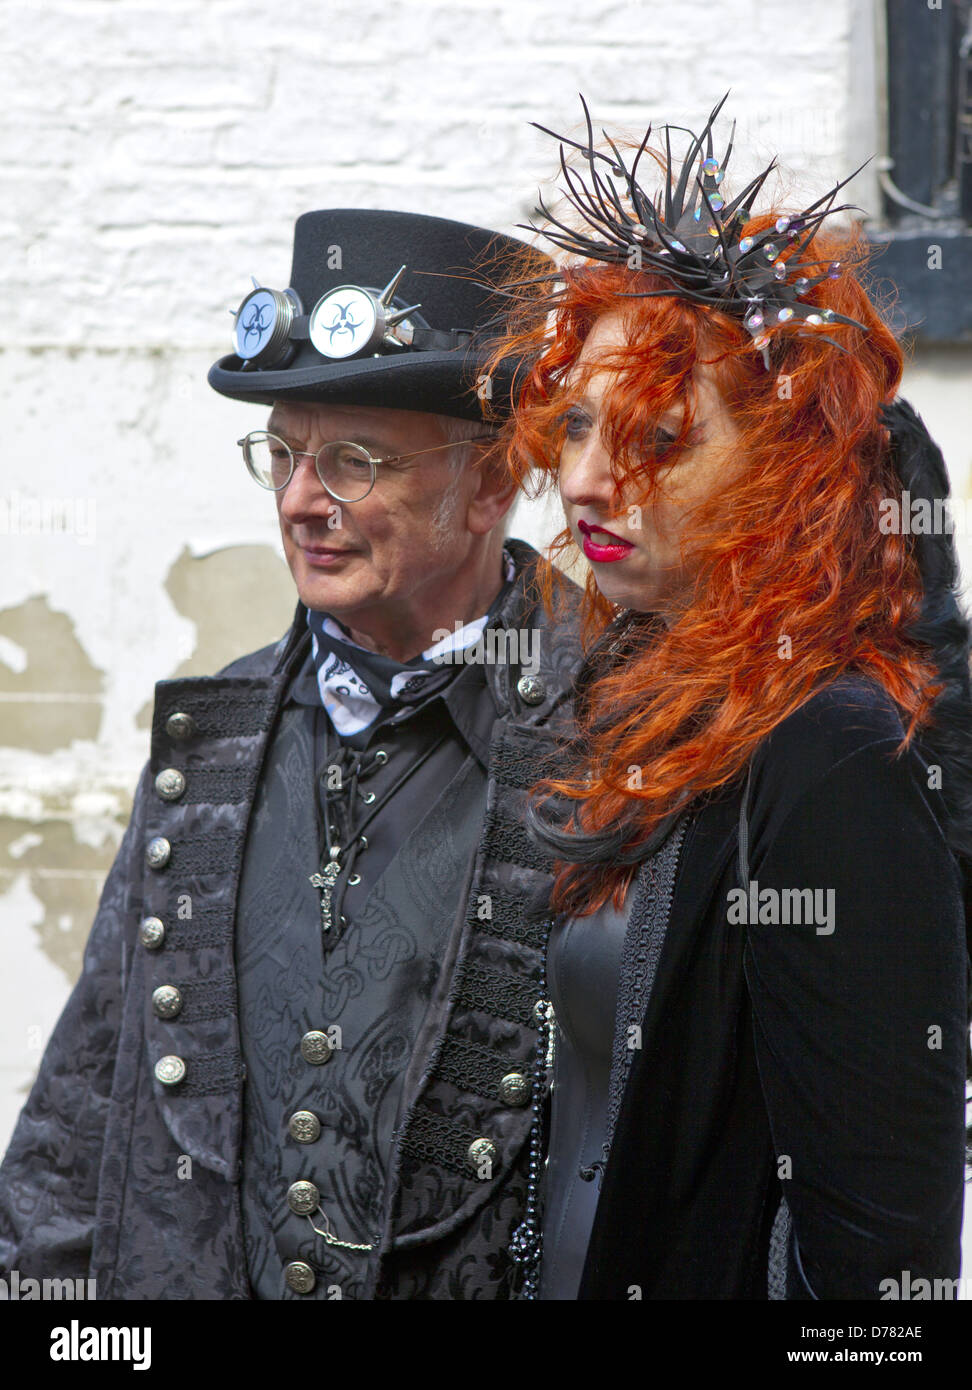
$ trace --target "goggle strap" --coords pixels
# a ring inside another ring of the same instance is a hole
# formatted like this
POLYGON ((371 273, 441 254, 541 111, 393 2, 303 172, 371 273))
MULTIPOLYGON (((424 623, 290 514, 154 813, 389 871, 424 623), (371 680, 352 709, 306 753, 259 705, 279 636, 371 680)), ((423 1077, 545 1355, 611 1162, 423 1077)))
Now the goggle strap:
MULTIPOLYGON (((443 330, 415 327, 410 348, 414 351, 438 351, 449 350, 465 345, 472 336, 472 330, 459 329, 443 330)), ((289 339, 294 342, 310 340, 309 326, 310 316, 306 314, 296 315, 290 326, 289 339)))

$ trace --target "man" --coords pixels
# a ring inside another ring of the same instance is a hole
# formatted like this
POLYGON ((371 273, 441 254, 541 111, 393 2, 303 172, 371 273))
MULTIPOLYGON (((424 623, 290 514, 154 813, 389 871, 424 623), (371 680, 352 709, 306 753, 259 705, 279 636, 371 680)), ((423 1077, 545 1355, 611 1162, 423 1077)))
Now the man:
POLYGON ((308 213, 297 220, 291 286, 253 289, 235 317, 236 352, 211 368, 210 383, 226 396, 272 405, 266 428, 239 441, 251 478, 275 495, 285 553, 300 597, 291 631, 275 646, 242 658, 215 677, 158 684, 150 758, 87 947, 83 974, 58 1025, 0 1171, 0 1262, 23 1275, 96 1278, 99 1298, 509 1298, 516 1288, 508 1244, 524 1213, 541 939, 526 910, 550 869, 523 832, 521 810, 540 758, 565 720, 577 644, 570 591, 555 640, 531 582, 535 551, 502 535, 513 493, 482 410, 509 404, 509 371, 487 375, 480 331, 499 305, 480 284, 486 260, 524 247, 466 224, 408 214, 342 210, 308 213))

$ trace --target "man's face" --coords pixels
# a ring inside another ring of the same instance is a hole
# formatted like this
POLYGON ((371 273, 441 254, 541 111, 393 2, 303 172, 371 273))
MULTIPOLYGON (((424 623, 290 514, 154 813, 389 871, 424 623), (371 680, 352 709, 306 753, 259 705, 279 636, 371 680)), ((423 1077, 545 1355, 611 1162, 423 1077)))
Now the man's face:
MULTIPOLYGON (((406 623, 416 611, 435 608, 468 558, 474 537, 467 525, 469 503, 477 488, 479 469, 472 465, 454 471, 448 446, 402 463, 378 464, 375 486, 363 500, 338 503, 327 494, 317 475, 312 457, 300 457, 290 482, 276 497, 284 550, 302 602, 310 608, 329 612, 353 630, 368 633, 384 629, 397 612, 406 623)), ((410 411, 337 405, 277 402, 266 425, 296 450, 313 454, 324 444, 342 439, 363 445, 375 458, 384 458, 430 448, 445 441, 442 421, 433 415, 410 411)))

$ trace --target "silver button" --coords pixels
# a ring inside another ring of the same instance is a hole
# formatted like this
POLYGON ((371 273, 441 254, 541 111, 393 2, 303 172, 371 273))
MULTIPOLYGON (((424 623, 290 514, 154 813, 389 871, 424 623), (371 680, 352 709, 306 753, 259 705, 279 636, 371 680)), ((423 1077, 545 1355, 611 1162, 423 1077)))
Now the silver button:
POLYGON ((149 843, 146 849, 146 860, 150 868, 157 870, 164 868, 168 863, 171 857, 171 844, 165 837, 155 837, 149 843))
POLYGON ((495 1164, 498 1154, 495 1144, 487 1138, 481 1137, 472 1142, 467 1152, 467 1159, 477 1174, 484 1162, 488 1162, 491 1166, 495 1164))
POLYGON ((528 705, 538 705, 546 698, 546 689, 544 681, 539 676, 522 676, 517 683, 517 691, 521 699, 528 705))
POLYGON ((284 1275, 287 1286, 296 1293, 304 1294, 312 1292, 316 1284, 316 1276, 312 1268, 306 1263, 302 1261, 291 1261, 284 1268, 284 1275))
POLYGON ((187 1070, 185 1062, 179 1056, 169 1055, 161 1058, 156 1064, 154 1069, 156 1078, 165 1086, 175 1086, 184 1079, 187 1070))
POLYGON ((307 1033, 301 1038, 300 1049, 303 1059, 313 1065, 322 1065, 331 1059, 334 1050, 328 1036, 322 1031, 314 1030, 307 1033))
POLYGON ((533 1011, 533 1016, 536 1023, 540 1025, 547 1021, 548 1001, 541 999, 536 1002, 533 1011))
POLYGON ((288 1129, 292 1138, 300 1143, 311 1143, 317 1140, 321 1132, 321 1124, 316 1115, 309 1111, 301 1110, 292 1115, 288 1123, 288 1129))
POLYGON ((166 722, 166 731, 171 738, 178 741, 189 739, 196 731, 195 722, 190 715, 182 712, 176 712, 169 716, 166 722))
POLYGON ((158 949, 162 946, 165 936, 165 926, 161 919, 155 916, 150 916, 143 919, 139 928, 139 936, 141 944, 147 949, 152 950, 158 949))
POLYGON ((318 1207, 320 1200, 320 1191, 313 1182, 302 1180, 292 1184, 288 1190, 287 1195, 288 1205, 293 1212, 299 1215, 312 1214, 318 1207))
POLYGON ((152 997, 152 1006, 155 1013, 160 1019, 170 1019, 176 1017, 181 1011, 183 1007, 183 1000, 180 992, 175 986, 163 985, 154 990, 152 997))
POLYGON ((385 764, 388 760, 388 753, 383 749, 377 749, 374 756, 374 761, 379 764, 385 764))
POLYGON ((175 768, 166 768, 155 777, 155 790, 160 797, 167 801, 176 801, 183 795, 186 785, 186 780, 182 772, 175 768))
POLYGON ((527 1104, 531 1096, 532 1090, 531 1083, 527 1076, 519 1072, 511 1072, 503 1077, 499 1084, 499 1091, 502 1100, 509 1105, 519 1107, 527 1104))

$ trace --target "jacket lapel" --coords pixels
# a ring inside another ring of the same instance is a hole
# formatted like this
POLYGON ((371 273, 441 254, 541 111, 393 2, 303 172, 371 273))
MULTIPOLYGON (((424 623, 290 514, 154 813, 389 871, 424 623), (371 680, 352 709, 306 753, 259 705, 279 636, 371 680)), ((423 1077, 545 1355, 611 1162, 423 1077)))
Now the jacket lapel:
POLYGON ((719 880, 724 874, 726 861, 735 851, 737 837, 738 789, 708 803, 705 814, 694 816, 687 827, 675 880, 672 909, 652 988, 642 1023, 641 1045, 646 1053, 650 1052, 657 1031, 664 1023, 671 1003, 691 968, 700 932, 704 924, 706 907, 719 880))

